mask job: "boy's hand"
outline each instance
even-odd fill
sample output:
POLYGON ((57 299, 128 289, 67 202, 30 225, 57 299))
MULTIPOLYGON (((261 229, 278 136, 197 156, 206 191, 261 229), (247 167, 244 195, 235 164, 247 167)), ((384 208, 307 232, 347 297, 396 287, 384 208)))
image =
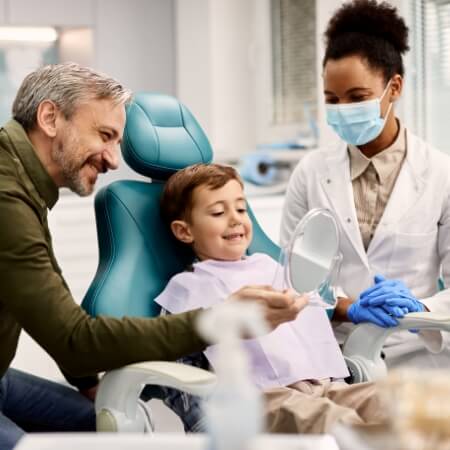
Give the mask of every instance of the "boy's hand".
POLYGON ((266 321, 272 330, 279 326, 280 324, 294 320, 302 309, 307 305, 308 301, 307 296, 299 296, 292 292, 286 290, 282 292, 274 290, 272 286, 245 286, 234 293, 229 299, 231 301, 254 301, 261 305, 263 309, 266 321))

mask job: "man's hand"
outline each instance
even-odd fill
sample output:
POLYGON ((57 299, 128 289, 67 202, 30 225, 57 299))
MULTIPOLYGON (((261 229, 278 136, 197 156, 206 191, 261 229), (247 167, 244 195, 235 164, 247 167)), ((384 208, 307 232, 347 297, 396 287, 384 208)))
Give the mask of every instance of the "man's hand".
POLYGON ((282 292, 277 291, 270 286, 245 286, 237 291, 230 297, 230 301, 254 301, 261 305, 263 309, 266 321, 272 330, 279 326, 280 324, 294 320, 302 309, 307 305, 308 301, 307 296, 299 296, 291 291, 286 290, 282 292))

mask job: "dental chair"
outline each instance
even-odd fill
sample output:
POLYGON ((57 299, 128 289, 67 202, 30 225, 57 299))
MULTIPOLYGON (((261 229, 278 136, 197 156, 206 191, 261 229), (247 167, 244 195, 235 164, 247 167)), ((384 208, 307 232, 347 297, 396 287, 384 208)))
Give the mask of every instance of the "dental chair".
MULTIPOLYGON (((159 217, 159 198, 166 179, 176 171, 191 164, 211 162, 213 155, 208 139, 188 109, 171 96, 141 92, 128 107, 122 150, 124 160, 134 170, 150 181, 116 181, 99 191, 95 200, 95 208, 99 248, 99 265, 94 279, 81 305, 91 315, 155 317, 159 314, 159 306, 152 301, 164 288, 171 277, 185 268, 193 259, 193 254, 175 239, 159 217)), ((215 375, 205 370, 172 362, 155 361, 134 364, 106 373, 101 380, 96 399, 97 427, 98 431, 151 431, 149 420, 144 410, 138 406, 140 394, 145 384, 173 387, 191 394, 203 396, 211 392, 215 384, 215 375)), ((386 367, 380 356, 381 348, 388 334, 398 329, 421 328, 448 328, 450 321, 433 314, 414 313, 407 316, 396 329, 382 329, 369 324, 357 327, 344 346, 344 351, 354 382, 369 380, 385 375, 386 367)), ((248 253, 263 252, 278 260, 280 250, 265 234, 250 211, 255 233, 248 253)))

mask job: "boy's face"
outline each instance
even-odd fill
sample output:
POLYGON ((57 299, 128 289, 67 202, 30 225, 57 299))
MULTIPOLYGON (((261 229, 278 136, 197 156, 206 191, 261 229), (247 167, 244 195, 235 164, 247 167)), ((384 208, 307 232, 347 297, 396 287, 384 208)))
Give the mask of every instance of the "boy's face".
POLYGON ((238 260, 243 257, 252 239, 252 224, 247 212, 247 207, 242 187, 236 180, 230 180, 223 187, 213 190, 205 186, 200 186, 194 190, 192 195, 193 205, 189 222, 179 220, 172 222, 172 230, 177 238, 183 242, 191 244, 195 253, 200 260, 211 259, 229 261, 238 260))

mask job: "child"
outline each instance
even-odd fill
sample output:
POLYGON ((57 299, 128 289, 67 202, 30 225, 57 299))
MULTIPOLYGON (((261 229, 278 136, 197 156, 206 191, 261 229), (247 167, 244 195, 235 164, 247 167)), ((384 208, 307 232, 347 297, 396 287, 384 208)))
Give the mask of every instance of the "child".
MULTIPOLYGON (((177 313, 200 307, 209 307, 220 302, 233 292, 246 284, 271 284, 279 264, 265 254, 245 255, 252 239, 252 222, 248 215, 241 179, 233 168, 216 164, 198 164, 179 171, 168 180, 161 201, 162 216, 178 240, 192 247, 197 259, 193 264, 191 270, 178 274, 171 279, 166 288, 155 300, 166 312, 177 313)), ((336 422, 355 424, 380 422, 382 417, 380 403, 373 384, 366 383, 350 386, 341 381, 348 373, 343 357, 334 336, 325 310, 318 307, 307 306, 298 316, 296 320, 280 326, 267 335, 256 339, 242 341, 249 355, 255 384, 264 391, 267 401, 267 422, 269 431, 282 432, 326 432, 336 422)), ((209 347, 204 354, 213 368, 215 364, 213 348, 209 347)))

